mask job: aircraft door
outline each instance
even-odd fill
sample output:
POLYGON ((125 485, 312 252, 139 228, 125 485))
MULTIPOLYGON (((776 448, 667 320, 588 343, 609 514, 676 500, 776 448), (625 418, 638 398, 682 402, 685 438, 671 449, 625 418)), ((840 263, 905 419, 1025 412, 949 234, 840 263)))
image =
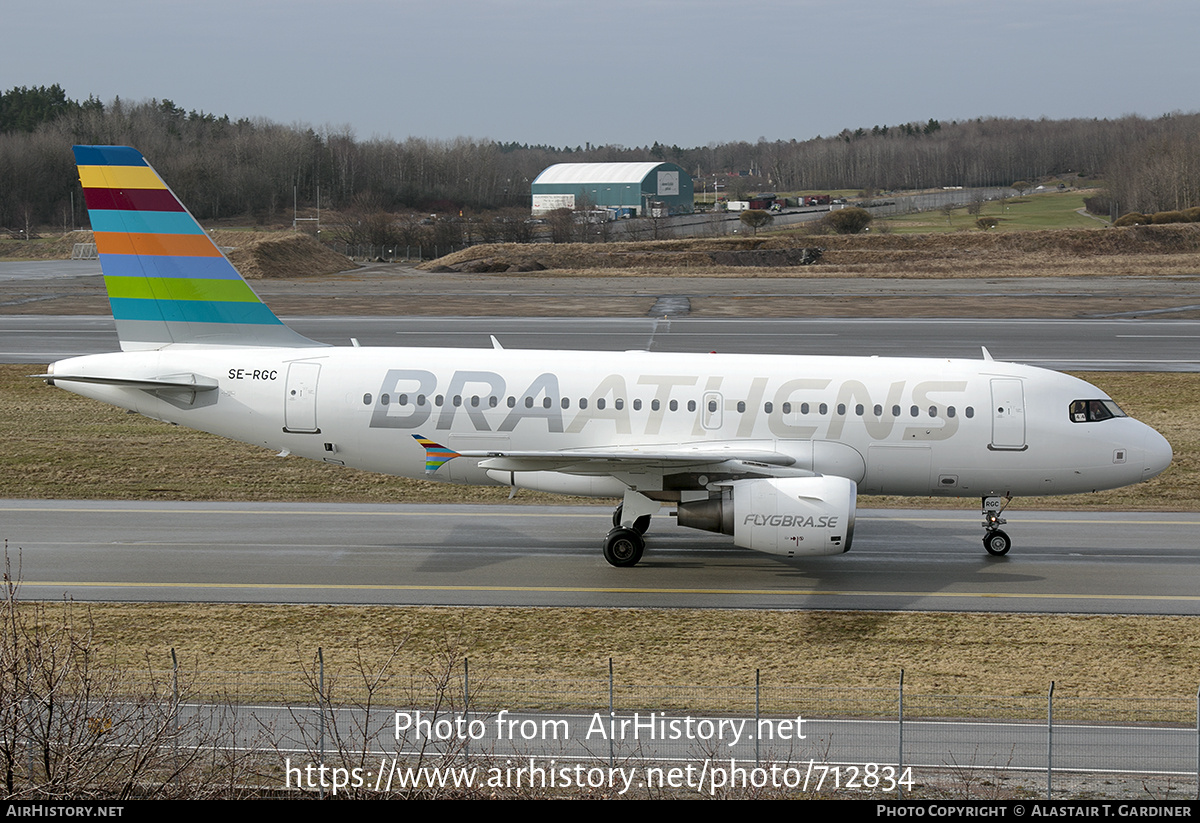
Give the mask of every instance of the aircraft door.
POLYGON ((320 368, 319 363, 305 362, 294 362, 289 365, 285 390, 285 408, 284 431, 295 433, 320 433, 316 419, 316 393, 320 368))
POLYGON ((990 448, 997 450, 1022 450, 1026 448, 1023 385, 1020 378, 993 378, 991 382, 992 404, 992 440, 990 448))

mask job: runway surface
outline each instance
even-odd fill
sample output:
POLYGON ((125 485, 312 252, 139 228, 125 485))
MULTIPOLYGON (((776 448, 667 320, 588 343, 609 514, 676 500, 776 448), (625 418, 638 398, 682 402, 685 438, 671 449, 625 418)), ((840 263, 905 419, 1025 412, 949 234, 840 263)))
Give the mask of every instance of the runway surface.
POLYGON ((736 548, 728 537, 679 528, 661 514, 651 525, 645 559, 635 569, 610 568, 599 551, 610 513, 603 507, 178 503, 0 500, 0 518, 14 570, 19 562, 23 596, 44 599, 155 601, 635 607, 777 608, 1195 615, 1200 612, 1199 514, 1103 512, 1069 513, 1008 510, 1014 550, 1002 559, 983 552, 978 515, 971 511, 860 510, 852 551, 841 556, 788 560, 736 548))
MULTIPOLYGON (((552 318, 364 317, 285 317, 295 330, 316 340, 347 346, 354 337, 364 346, 421 346, 489 348, 494 334, 507 349, 546 348, 573 350, 689 352, 719 351, 763 354, 951 357, 979 359, 984 345, 996 359, 1063 370, 1200 371, 1200 320, 1054 320, 870 319, 552 318)), ((120 350, 111 318, 98 316, 54 316, 0 315, 0 363, 45 363, 71 356, 120 350)))

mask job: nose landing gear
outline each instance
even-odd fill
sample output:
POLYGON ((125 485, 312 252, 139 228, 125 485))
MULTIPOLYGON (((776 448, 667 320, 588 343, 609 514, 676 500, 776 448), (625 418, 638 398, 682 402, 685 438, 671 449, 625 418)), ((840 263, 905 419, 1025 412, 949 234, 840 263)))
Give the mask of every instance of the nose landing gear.
POLYGON ((984 518, 983 527, 986 531, 983 541, 985 549, 991 556, 1005 556, 1011 548, 1011 541, 1007 534, 998 527, 1008 522, 1000 516, 1012 500, 1011 496, 1003 497, 986 497, 982 499, 982 514, 984 518))

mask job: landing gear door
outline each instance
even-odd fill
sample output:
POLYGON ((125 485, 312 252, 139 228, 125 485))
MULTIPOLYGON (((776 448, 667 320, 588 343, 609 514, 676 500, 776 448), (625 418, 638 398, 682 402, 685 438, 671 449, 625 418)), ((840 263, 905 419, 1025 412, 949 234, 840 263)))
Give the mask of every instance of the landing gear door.
POLYGON ((992 437, 991 448, 995 450, 1022 450, 1026 448, 1024 406, 1022 381, 1017 378, 992 378, 991 383, 992 405, 992 437))
POLYGON ((316 393, 320 368, 319 363, 303 362, 294 362, 289 365, 286 382, 284 431, 292 433, 320 433, 316 419, 316 393))

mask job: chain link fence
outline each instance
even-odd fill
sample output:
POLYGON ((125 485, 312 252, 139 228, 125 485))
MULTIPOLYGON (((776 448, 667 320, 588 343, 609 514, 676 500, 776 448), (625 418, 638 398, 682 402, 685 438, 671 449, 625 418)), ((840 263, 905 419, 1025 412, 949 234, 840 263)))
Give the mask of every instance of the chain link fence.
MULTIPOLYGON (((398 773, 412 784, 412 769, 434 769, 422 781, 500 768, 537 775, 546 767, 597 772, 597 790, 614 791, 613 773, 677 775, 690 788, 693 772, 741 776, 750 786, 758 773, 781 793, 761 796, 808 796, 983 796, 1001 789, 1055 799, 1078 795, 1081 779, 1126 787, 1154 782, 1156 795, 1193 798, 1200 794, 1200 696, 1092 697, 1055 693, 1052 682, 1043 695, 1000 696, 927 694, 905 690, 902 674, 893 685, 867 688, 783 683, 757 677, 746 683, 652 684, 626 682, 613 664, 593 678, 571 681, 473 674, 468 660, 451 654, 419 670, 391 664, 374 671, 355 661, 326 661, 319 649, 310 664, 293 672, 219 672, 150 661, 138 674, 84 657, 68 662, 55 636, 40 636, 20 655, 6 657, 0 688, 0 784, 12 798, 90 791, 128 796, 252 796, 325 790, 322 769, 340 769, 342 774, 389 775, 388 785, 355 785, 359 796, 398 793, 390 780, 398 773)), ((443 796, 462 796, 464 789, 442 785, 443 796)))
POLYGON ((893 687, 804 686, 762 681, 719 686, 622 683, 618 672, 576 682, 471 675, 467 661, 457 660, 442 669, 365 674, 352 668, 314 667, 302 673, 176 673, 186 704, 223 717, 241 716, 239 724, 224 723, 225 734, 238 727, 243 741, 255 738, 262 754, 286 751, 318 762, 396 756, 440 763, 520 758, 615 765, 631 763, 683 763, 811 764, 857 770, 885 765, 911 771, 914 786, 953 779, 966 786, 996 785, 1008 779, 1048 797, 1070 796, 1081 774, 1103 782, 1114 776, 1164 779, 1180 797, 1198 797, 1200 761, 1199 693, 1191 697, 1085 697, 1055 693, 1051 683, 1043 695, 1011 696, 923 694, 904 690, 902 676, 893 687))

